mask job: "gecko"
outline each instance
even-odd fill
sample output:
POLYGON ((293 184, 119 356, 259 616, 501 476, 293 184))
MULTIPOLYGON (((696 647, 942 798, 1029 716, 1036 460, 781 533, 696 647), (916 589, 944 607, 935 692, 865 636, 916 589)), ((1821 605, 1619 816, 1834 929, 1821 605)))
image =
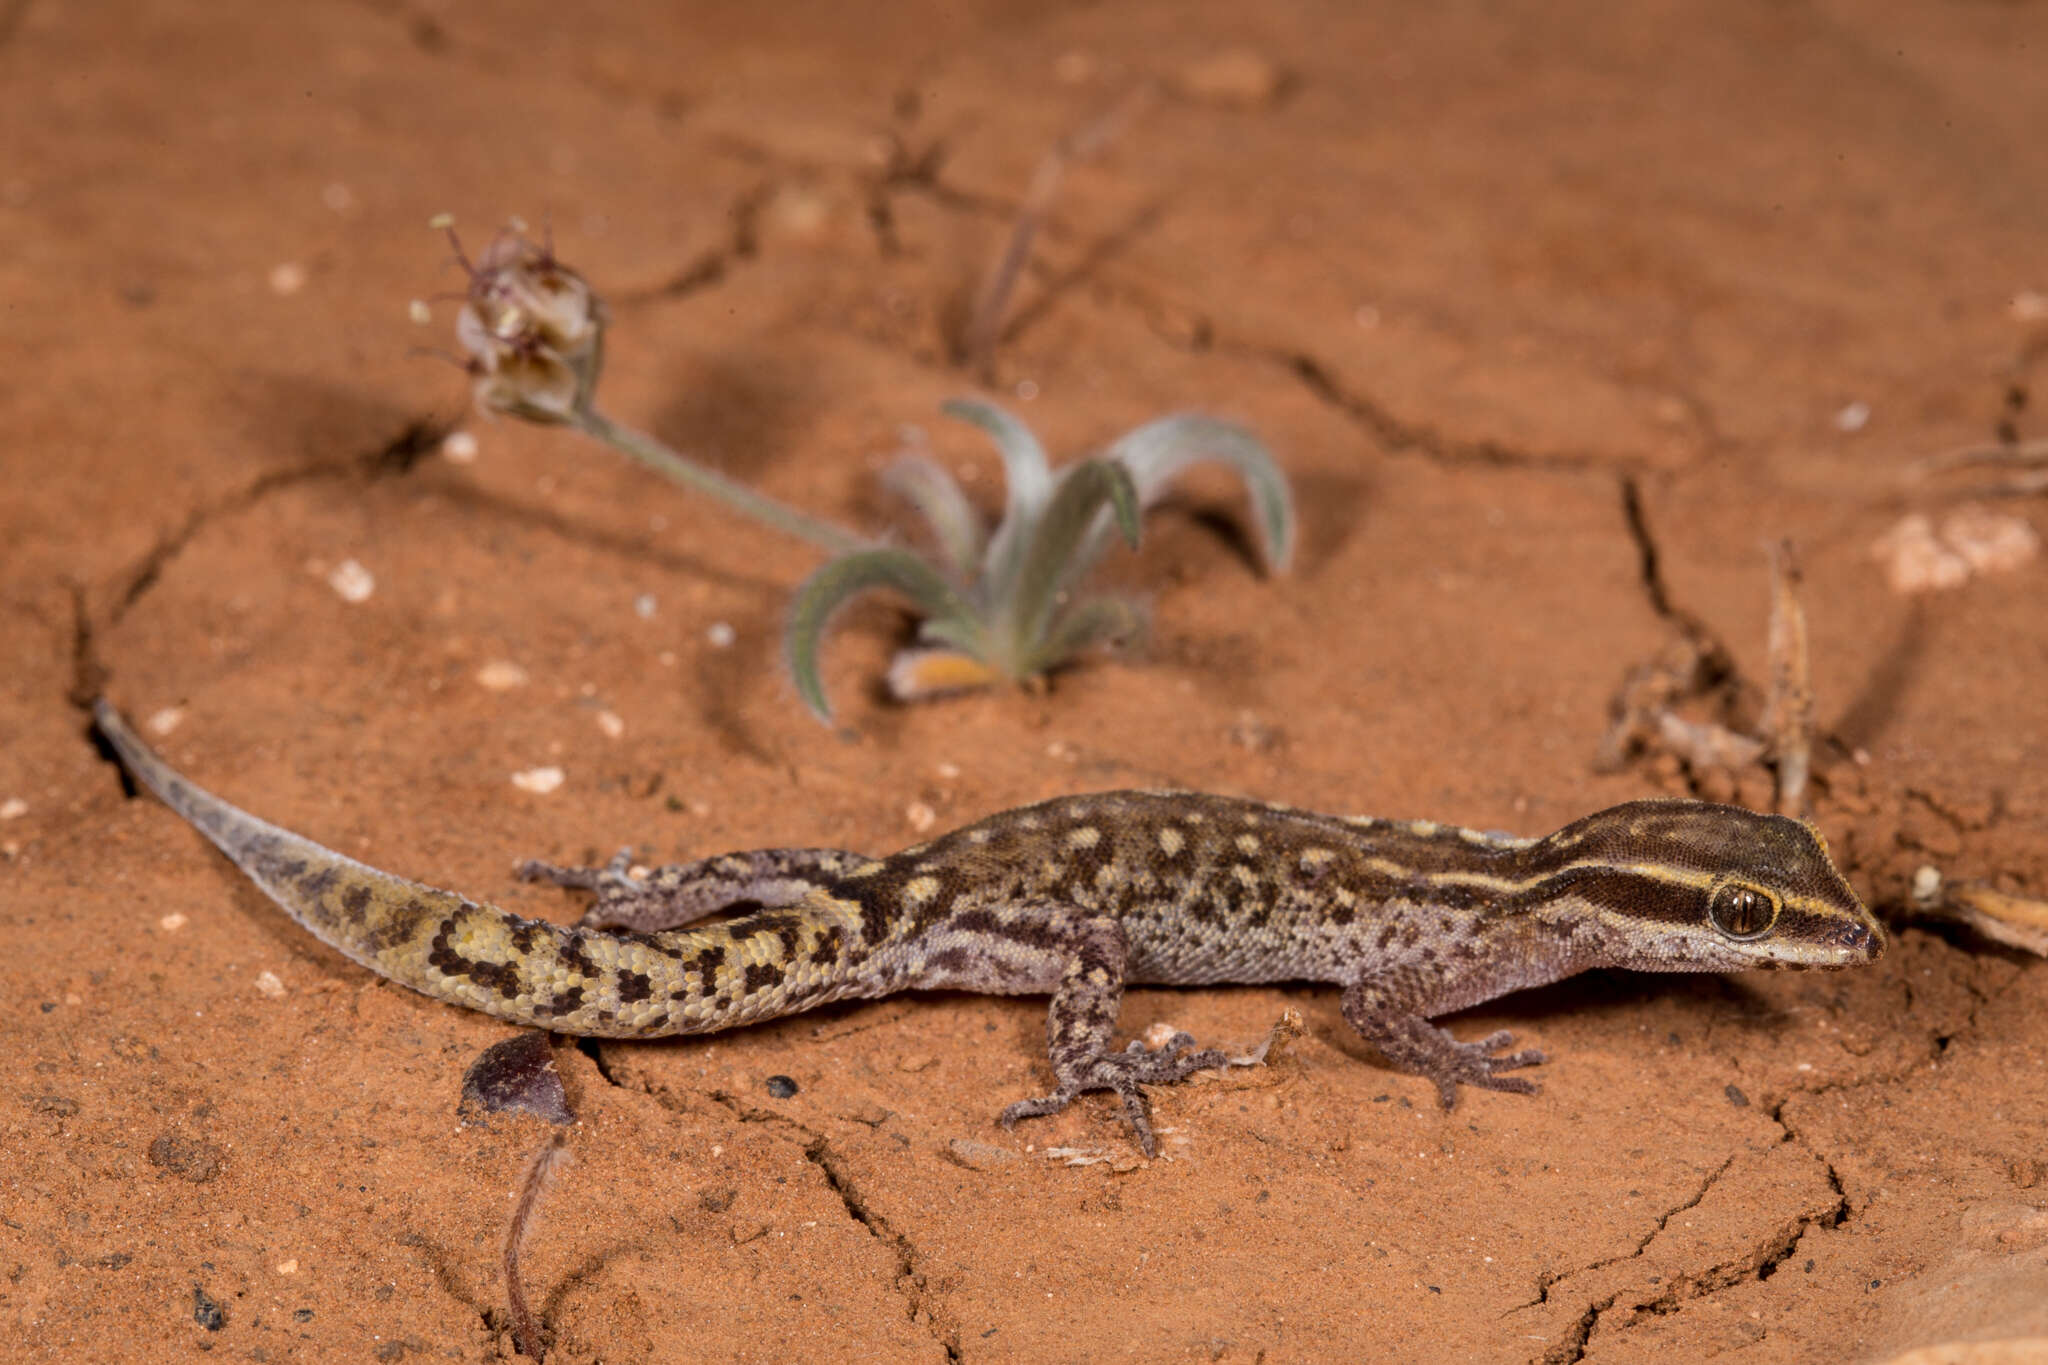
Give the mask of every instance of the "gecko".
POLYGON ((1397 1069, 1428 1078, 1449 1110, 1462 1086, 1533 1094, 1537 1084, 1516 1072, 1544 1061, 1505 1030, 1464 1042, 1429 1019, 1597 967, 1661 972, 1850 967, 1878 959, 1887 935, 1836 868, 1817 829, 1796 819, 1688 799, 1639 799, 1589 814, 1537 839, 1427 822, 1332 816, 1239 797, 1141 789, 1069 796, 999 813, 882 858, 831 848, 756 849, 635 874, 627 851, 598 868, 525 862, 519 875, 594 893, 582 922, 569 926, 528 918, 363 864, 248 813, 192 783, 152 752, 108 701, 96 702, 94 721, 129 773, 205 836, 313 936, 381 976, 441 1001, 556 1034, 632 1039, 710 1033, 846 1000, 933 989, 1050 996, 1046 1047, 1056 1088, 1003 1109, 1000 1123, 1057 1113, 1085 1092, 1112 1091, 1141 1150, 1158 1153, 1145 1089, 1246 1061, 1177 1033, 1156 1049, 1112 1044, 1126 986, 1317 981, 1341 986, 1341 1016, 1397 1069))

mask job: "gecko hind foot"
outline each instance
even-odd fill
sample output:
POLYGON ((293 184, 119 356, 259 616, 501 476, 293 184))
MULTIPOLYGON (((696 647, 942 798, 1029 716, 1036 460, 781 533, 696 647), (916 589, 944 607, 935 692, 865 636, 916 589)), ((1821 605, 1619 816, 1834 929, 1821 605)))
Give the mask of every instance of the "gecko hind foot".
POLYGON ((595 900, 578 922, 585 928, 635 927, 621 912, 622 905, 635 904, 651 891, 644 880, 631 876, 632 850, 624 847, 602 866, 564 866, 537 860, 523 861, 515 870, 516 876, 523 881, 548 883, 568 888, 586 890, 595 893, 595 900))
POLYGON ((1146 1157, 1157 1156, 1157 1144, 1142 1086, 1178 1083, 1196 1071, 1242 1065, 1218 1049, 1196 1049, 1192 1035, 1177 1032, 1157 1051, 1147 1050, 1141 1041, 1133 1040, 1122 1053, 1106 1053, 1055 1066, 1063 1082, 1054 1094, 1013 1103, 1004 1110, 999 1121, 1008 1130, 1020 1119, 1047 1116, 1062 1111, 1083 1092, 1113 1090, 1120 1098, 1124 1116, 1146 1157))

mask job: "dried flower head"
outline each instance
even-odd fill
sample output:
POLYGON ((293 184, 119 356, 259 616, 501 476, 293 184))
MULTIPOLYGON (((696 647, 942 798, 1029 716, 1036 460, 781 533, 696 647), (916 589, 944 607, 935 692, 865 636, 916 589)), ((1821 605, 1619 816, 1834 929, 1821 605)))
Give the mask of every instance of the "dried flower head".
POLYGON ((513 232, 499 235, 472 264, 456 242, 457 257, 470 278, 456 333, 474 377, 476 402, 486 409, 541 423, 569 423, 591 407, 602 362, 604 308, 585 280, 554 257, 552 250, 513 232))

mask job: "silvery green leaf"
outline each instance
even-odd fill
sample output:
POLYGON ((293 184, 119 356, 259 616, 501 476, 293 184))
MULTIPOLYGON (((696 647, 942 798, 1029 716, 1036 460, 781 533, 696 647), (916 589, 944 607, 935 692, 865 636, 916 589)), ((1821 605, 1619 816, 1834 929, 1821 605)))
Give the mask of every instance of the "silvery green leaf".
POLYGON ((1093 458, 1064 469, 1042 519, 1033 530, 1018 573, 1006 596, 990 603, 990 611, 1007 629, 1008 643, 1014 654, 1013 667, 1032 649, 1060 604, 1062 594, 1090 567, 1102 548, 1087 552, 1083 542, 1094 540, 1091 530, 1108 517, 1134 548, 1140 535, 1138 494, 1129 472, 1121 463, 1093 458))
POLYGON ((1198 463, 1213 461, 1229 465, 1243 480, 1253 505, 1262 552, 1269 572, 1284 572, 1292 557, 1297 526, 1290 483, 1263 443, 1240 425, 1197 414, 1177 414, 1143 425, 1117 441, 1104 457, 1121 461, 1129 470, 1143 505, 1150 505, 1180 472, 1198 463))
POLYGON ((1034 525, 1051 495, 1054 482, 1044 448, 1028 428, 1003 409, 977 399, 953 399, 940 406, 943 413, 979 426, 993 437, 1005 467, 1006 497, 1004 514, 986 548, 981 577, 991 595, 997 598, 1007 595, 1008 587, 1015 577, 1034 525))
POLYGON ((984 529, 980 518, 953 477, 933 460, 915 454, 899 459, 886 468, 881 476, 884 487, 908 501, 925 518, 947 567, 965 584, 975 578, 984 544, 984 529))
POLYGON ((973 620, 973 607, 932 565, 909 550, 891 547, 859 551, 828 562, 809 577, 796 592, 785 633, 786 664, 803 701, 820 720, 830 722, 831 714, 818 670, 818 653, 824 631, 832 615, 854 597, 871 590, 888 589, 906 596, 927 618, 927 633, 945 639, 973 620), (953 630, 933 630, 934 625, 951 626, 953 630))
POLYGON ((1137 600, 1125 596, 1107 595, 1086 598, 1058 617, 1026 662, 1031 675, 1051 670, 1098 646, 1128 643, 1144 635, 1148 623, 1147 612, 1137 600))

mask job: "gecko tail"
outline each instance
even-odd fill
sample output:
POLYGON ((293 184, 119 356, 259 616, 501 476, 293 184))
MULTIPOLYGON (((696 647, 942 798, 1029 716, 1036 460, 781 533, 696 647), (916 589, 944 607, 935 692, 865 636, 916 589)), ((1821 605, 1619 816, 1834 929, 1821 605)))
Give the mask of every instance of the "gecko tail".
POLYGON ((222 850, 269 898, 318 939, 383 977, 431 997, 524 1025, 567 1034, 632 1038, 706 1032, 866 992, 866 983, 841 969, 839 955, 859 938, 860 907, 830 898, 757 911, 733 921, 652 932, 555 925, 376 869, 244 811, 186 779, 152 750, 104 698, 93 705, 94 721, 129 773, 222 850))

